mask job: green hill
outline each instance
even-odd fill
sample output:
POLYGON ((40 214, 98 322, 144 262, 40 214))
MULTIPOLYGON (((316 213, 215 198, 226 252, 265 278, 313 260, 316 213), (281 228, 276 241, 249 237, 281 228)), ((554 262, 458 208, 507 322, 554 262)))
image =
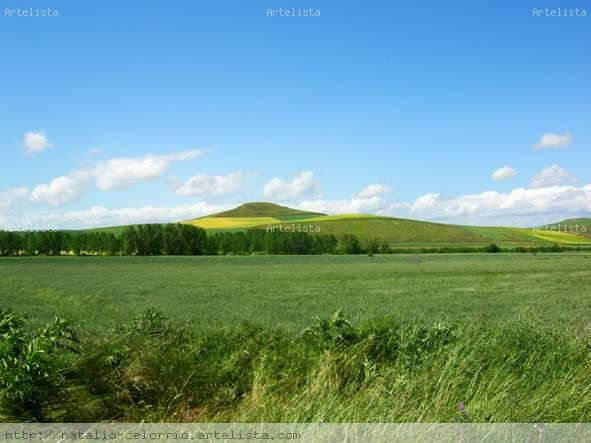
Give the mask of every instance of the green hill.
POLYGON ((542 232, 557 232, 574 233, 587 238, 591 239, 591 218, 575 218, 573 219, 569 219, 563 220, 559 222, 546 225, 536 227, 542 232))
MULTIPOLYGON (((329 215, 299 210, 271 203, 255 202, 244 204, 231 210, 183 222, 204 228, 210 233, 244 231, 250 229, 266 229, 270 226, 312 225, 318 227, 319 233, 340 236, 347 234, 354 234, 362 240, 370 240, 376 238, 385 240, 394 247, 409 248, 453 246, 451 247, 471 247, 484 246, 495 243, 502 247, 535 246, 551 245, 555 243, 560 245, 591 246, 591 219, 583 218, 564 220, 560 222, 535 228, 485 227, 448 224, 362 214, 329 215), (574 227, 579 225, 578 232, 574 227)), ((111 232, 119 235, 127 226, 110 227, 82 230, 77 232, 111 232)))
MULTIPOLYGON (((550 245, 554 243, 565 245, 591 245, 591 241, 583 236, 570 233, 556 232, 538 232, 528 228, 496 227, 481 227, 446 224, 404 219, 357 214, 317 217, 290 223, 296 225, 312 224, 319 227, 319 233, 339 235, 348 234, 353 234, 364 240, 376 238, 383 239, 394 246, 402 247, 483 246, 495 243, 503 247, 550 245)), ((262 225, 255 228, 266 229, 266 225, 262 225)))
POLYGON ((250 229, 267 229, 271 225, 292 225, 296 226, 311 225, 321 233, 338 235, 353 234, 365 241, 376 238, 385 240, 394 247, 438 247, 447 246, 464 247, 484 246, 495 243, 502 247, 534 246, 551 245, 555 243, 563 245, 591 245, 590 239, 579 233, 569 232, 538 230, 530 228, 494 227, 481 227, 447 224, 361 214, 324 215, 302 211, 268 203, 248 203, 235 209, 210 216, 188 221, 187 223, 202 227, 210 232, 232 232, 250 229))
POLYGON ((271 203, 263 202, 250 202, 233 209, 215 214, 207 217, 220 218, 244 218, 267 217, 281 217, 285 216, 289 217, 294 216, 320 216, 326 214, 304 211, 295 209, 271 203))

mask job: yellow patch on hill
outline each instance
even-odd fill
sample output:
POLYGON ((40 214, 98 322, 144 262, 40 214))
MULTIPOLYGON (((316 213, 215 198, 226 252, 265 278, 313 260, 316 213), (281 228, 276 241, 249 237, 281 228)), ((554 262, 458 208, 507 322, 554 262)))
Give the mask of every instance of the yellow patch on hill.
POLYGON ((251 227, 259 225, 268 224, 279 223, 279 220, 271 217, 257 217, 251 218, 229 217, 206 217, 204 218, 196 219, 188 221, 186 223, 206 229, 243 228, 251 227))
POLYGON ((551 232, 545 231, 543 232, 537 232, 533 233, 534 236, 540 238, 544 240, 551 241, 557 243, 584 244, 591 244, 591 241, 587 238, 568 233, 560 232, 551 232))

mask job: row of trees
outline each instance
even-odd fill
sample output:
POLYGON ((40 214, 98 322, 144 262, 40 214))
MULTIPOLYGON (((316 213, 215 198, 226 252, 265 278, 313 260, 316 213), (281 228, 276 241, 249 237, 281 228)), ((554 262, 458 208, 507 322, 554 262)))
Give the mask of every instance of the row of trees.
POLYGON ((114 255, 121 252, 122 239, 111 233, 102 233, 104 232, 75 234, 59 231, 37 231, 33 232, 19 233, 0 231, 0 255, 59 255, 72 253, 77 255, 84 254, 114 255))
POLYGON ((57 231, 42 231, 19 233, 0 231, 0 256, 25 255, 200 255, 251 254, 377 254, 406 253, 503 252, 556 252, 583 249, 575 247, 565 247, 556 245, 502 249, 495 244, 484 247, 465 247, 413 248, 392 250, 386 241, 377 239, 361 242, 355 235, 347 234, 338 238, 333 235, 321 234, 310 234, 303 232, 271 232, 260 229, 253 229, 245 232, 217 233, 208 236, 203 229, 185 224, 148 224, 127 227, 121 235, 105 232, 80 233, 57 231))
POLYGON ((203 229, 188 225, 180 224, 149 224, 128 227, 121 235, 105 232, 76 233, 59 231, 38 231, 19 233, 0 231, 0 255, 61 255, 65 254, 84 255, 200 255, 204 254, 206 242, 206 235, 203 229))
POLYGON ((19 233, 0 231, 0 255, 62 255, 66 254, 83 255, 196 255, 253 254, 259 253, 276 254, 315 254, 332 253, 351 254, 392 252, 386 242, 377 240, 362 244, 355 235, 345 235, 338 239, 334 235, 318 234, 314 235, 302 232, 272 232, 256 229, 243 232, 207 234, 203 229, 185 224, 148 224, 127 227, 122 234, 116 236, 112 233, 104 232, 77 233, 57 231, 42 231, 19 233))

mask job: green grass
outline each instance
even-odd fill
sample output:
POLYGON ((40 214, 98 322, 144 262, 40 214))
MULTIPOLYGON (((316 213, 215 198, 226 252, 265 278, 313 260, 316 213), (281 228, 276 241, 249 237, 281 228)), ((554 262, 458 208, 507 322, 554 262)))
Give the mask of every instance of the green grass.
POLYGON ((543 230, 542 232, 546 232, 553 227, 561 232, 578 232, 580 236, 581 236, 591 241, 591 218, 576 218, 574 219, 569 219, 561 221, 560 222, 548 225, 544 225, 539 228, 543 230))
POLYGON ((0 312, 0 331, 5 342, 0 348, 0 421, 73 422, 122 421, 126 422, 161 421, 184 422, 379 422, 587 422, 591 414, 590 353, 591 335, 573 333, 530 316, 509 321, 439 320, 384 318, 353 325, 339 314, 310 323, 307 329, 296 335, 276 329, 244 324, 196 334, 171 324, 157 312, 151 311, 124 323, 115 333, 99 334, 58 322, 37 329, 28 327, 17 314, 0 312))
POLYGON ((251 320, 264 325, 277 325, 290 330, 299 330, 317 316, 326 316, 342 308, 356 322, 386 314, 409 316, 422 312, 432 319, 444 314, 454 317, 511 317, 530 309, 555 323, 587 325, 591 316, 591 253, 563 253, 554 254, 434 254, 378 256, 239 256, 201 257, 52 257, 0 258, 0 306, 31 312, 35 319, 49 320, 55 315, 75 320, 92 328, 114 327, 136 315, 147 307, 154 307, 181 321, 189 320, 195 329, 237 324, 242 320, 251 320))
POLYGON ((591 417, 591 254, 567 252, 536 254, 434 254, 373 256, 97 257, 46 257, 0 258, 0 361, 0 421, 93 422, 97 421, 340 422, 587 422, 591 417), (27 324, 1 311, 7 308, 30 314, 27 324), (42 326, 56 315, 74 324, 73 332, 63 323, 42 326), (155 311, 143 314, 151 306, 169 317, 168 321, 155 311), (342 309, 348 318, 332 315, 342 309))
MULTIPOLYGON (((495 227, 481 227, 444 224, 359 214, 313 217, 293 222, 295 224, 312 224, 320 227, 320 233, 338 235, 353 234, 363 240, 368 240, 377 238, 386 240, 392 247, 439 247, 443 246, 472 247, 486 246, 494 242, 503 247, 533 246, 550 245, 557 243, 563 245, 591 245, 591 239, 570 233, 554 232, 537 232, 527 228, 495 227)), ((257 228, 264 229, 267 225, 262 223, 257 228)), ((251 218, 249 226, 254 226, 251 218)))

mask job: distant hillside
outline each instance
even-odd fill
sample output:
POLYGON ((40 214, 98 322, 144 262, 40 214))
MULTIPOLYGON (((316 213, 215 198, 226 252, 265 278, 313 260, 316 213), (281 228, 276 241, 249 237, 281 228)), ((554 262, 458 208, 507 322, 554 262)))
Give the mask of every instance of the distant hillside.
POLYGON ((537 227, 542 232, 558 232, 575 233, 584 237, 591 239, 591 218, 575 218, 573 219, 569 219, 563 220, 559 222, 546 225, 542 225, 537 227))
POLYGON ((229 218, 236 217, 240 218, 267 217, 296 216, 300 215, 315 216, 326 215, 321 213, 317 213, 299 210, 271 203, 263 202, 252 202, 250 203, 246 203, 233 209, 208 216, 208 217, 223 218, 229 218))
MULTIPOLYGON (((587 228, 591 227, 591 218, 575 218, 571 219, 567 219, 557 222, 549 224, 547 225, 550 226, 573 226, 577 225, 581 226, 583 225, 587 227, 587 228)), ((543 226, 547 226, 545 225, 540 225, 543 226)))
POLYGON ((494 243, 506 247, 551 245, 555 243, 566 245, 591 245, 591 240, 583 235, 568 232, 548 231, 536 231, 530 228, 492 227, 482 227, 455 225, 361 214, 346 214, 329 216, 322 214, 317 214, 268 203, 248 203, 232 210, 185 222, 203 228, 210 232, 233 232, 251 229, 267 229, 269 225, 313 225, 318 227, 320 233, 337 235, 353 234, 363 240, 367 240, 376 238, 385 240, 395 247, 485 246, 494 243))
MULTIPOLYGON (((375 238, 384 239, 393 246, 404 247, 476 246, 485 246, 492 243, 505 247, 548 245, 555 243, 566 245, 591 245, 591 241, 583 236, 561 232, 538 232, 528 228, 463 226, 388 217, 383 217, 359 214, 316 217, 305 220, 299 220, 292 224, 311 224, 320 227, 320 233, 339 235, 350 233, 367 240, 375 238)), ((266 225, 256 227, 265 229, 266 225)))
MULTIPOLYGON (((271 225, 313 225, 318 227, 320 233, 341 236, 345 234, 354 234, 362 240, 368 240, 376 238, 385 240, 394 247, 408 248, 453 246, 458 247, 469 247, 484 246, 495 243, 502 247, 537 246, 557 244, 564 245, 591 246, 591 218, 582 218, 566 220, 538 228, 486 227, 456 225, 362 214, 329 215, 304 211, 270 203, 255 202, 244 204, 231 210, 182 222, 204 228, 208 233, 244 231, 250 229, 266 229, 271 225), (586 232, 569 230, 569 226, 586 226, 586 232)), ((119 235, 126 226, 111 227, 83 230, 77 232, 111 232, 119 235)))

